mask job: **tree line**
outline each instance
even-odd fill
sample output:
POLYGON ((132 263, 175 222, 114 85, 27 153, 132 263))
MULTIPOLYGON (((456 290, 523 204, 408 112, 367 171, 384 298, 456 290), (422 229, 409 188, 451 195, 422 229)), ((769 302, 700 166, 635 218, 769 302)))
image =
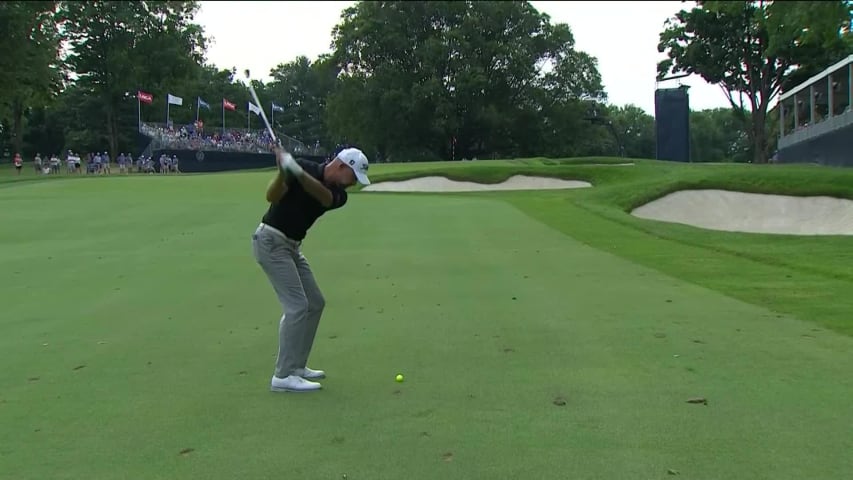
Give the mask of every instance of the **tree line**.
MULTIPOLYGON (((358 144, 374 157, 390 161, 441 160, 468 158, 619 156, 654 158, 655 151, 654 118, 634 105, 618 106, 608 103, 595 57, 576 48, 571 28, 536 10, 529 2, 415 1, 407 2, 360 2, 343 11, 332 33, 332 51, 317 58, 286 59, 272 70, 270 82, 253 81, 262 106, 269 115, 271 101, 284 108, 274 116, 277 129, 310 145, 358 144)), ((238 69, 211 65, 205 57, 209 39, 196 20, 198 1, 80 2, 0 2, 0 149, 31 156, 66 151, 137 151, 137 115, 146 121, 163 122, 168 93, 184 98, 184 106, 171 106, 170 118, 177 126, 195 121, 197 95, 212 106, 201 111, 206 130, 221 128, 221 98, 237 103, 236 111, 227 113, 227 127, 245 127, 248 96, 238 69), (136 92, 153 92, 155 103, 138 105, 136 92)), ((732 108, 690 112, 693 161, 766 161, 775 145, 772 102, 777 95, 853 52, 850 32, 851 2, 735 2, 701 1, 664 22, 658 50, 667 56, 658 67, 660 76, 683 72, 697 74, 728 92, 732 108)))

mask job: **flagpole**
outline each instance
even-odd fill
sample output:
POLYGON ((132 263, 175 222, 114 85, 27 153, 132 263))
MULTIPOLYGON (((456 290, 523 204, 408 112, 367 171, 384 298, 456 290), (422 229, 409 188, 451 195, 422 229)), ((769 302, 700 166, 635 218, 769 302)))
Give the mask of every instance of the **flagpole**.
POLYGON ((223 100, 221 104, 222 106, 222 135, 224 138, 225 134, 225 118, 224 113, 225 109, 224 104, 224 97, 223 100))
POLYGON ((274 131, 274 124, 275 126, 274 119, 274 114, 275 110, 274 106, 274 102, 271 102, 271 127, 274 131))
POLYGON ((251 113, 249 109, 250 108, 248 104, 247 105, 247 134, 250 127, 250 113, 251 113))
POLYGON ((200 101, 200 97, 197 97, 197 109, 196 122, 198 122, 199 116, 200 101))
POLYGON ((170 101, 169 94, 167 94, 167 110, 166 125, 167 130, 169 126, 169 111, 170 101))
POLYGON ((138 132, 141 132, 141 101, 139 97, 139 92, 137 93, 138 111, 138 132))

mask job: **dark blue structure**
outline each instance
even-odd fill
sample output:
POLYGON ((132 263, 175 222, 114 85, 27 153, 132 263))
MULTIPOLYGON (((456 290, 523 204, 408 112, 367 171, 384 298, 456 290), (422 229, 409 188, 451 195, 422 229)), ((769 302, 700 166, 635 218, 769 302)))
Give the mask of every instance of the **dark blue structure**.
POLYGON ((836 166, 853 167, 853 113, 848 112, 851 118, 848 125, 825 133, 790 144, 778 150, 776 163, 812 163, 829 166, 836 166))
POLYGON ((665 89, 656 89, 655 95, 656 159, 684 162, 690 162, 689 97, 687 92, 688 86, 681 86, 677 88, 665 89))
POLYGON ((779 111, 780 135, 774 161, 778 163, 812 163, 830 166, 853 166, 853 73, 853 55, 851 55, 781 95, 778 106, 779 111))

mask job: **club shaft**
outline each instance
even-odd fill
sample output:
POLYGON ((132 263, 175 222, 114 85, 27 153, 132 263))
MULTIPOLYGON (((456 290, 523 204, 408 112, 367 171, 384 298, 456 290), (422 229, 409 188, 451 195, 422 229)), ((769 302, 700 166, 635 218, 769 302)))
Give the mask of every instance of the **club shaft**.
POLYGON ((266 116, 263 108, 259 101, 255 91, 250 82, 249 84, 249 89, 256 106, 257 106, 260 111, 261 116, 266 126, 268 131, 272 137, 275 142, 277 140, 272 128, 266 116))

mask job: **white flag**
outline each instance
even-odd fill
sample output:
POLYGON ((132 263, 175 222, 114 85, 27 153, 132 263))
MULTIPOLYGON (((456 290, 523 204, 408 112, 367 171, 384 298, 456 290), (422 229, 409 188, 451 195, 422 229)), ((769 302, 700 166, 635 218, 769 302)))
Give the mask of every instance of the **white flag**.
POLYGON ((173 104, 175 105, 182 106, 182 99, 181 97, 177 97, 170 94, 168 94, 168 100, 167 100, 169 104, 173 104))
POLYGON ((260 115, 261 110, 260 109, 259 107, 250 102, 248 102, 248 110, 251 112, 257 114, 255 115, 260 115))

